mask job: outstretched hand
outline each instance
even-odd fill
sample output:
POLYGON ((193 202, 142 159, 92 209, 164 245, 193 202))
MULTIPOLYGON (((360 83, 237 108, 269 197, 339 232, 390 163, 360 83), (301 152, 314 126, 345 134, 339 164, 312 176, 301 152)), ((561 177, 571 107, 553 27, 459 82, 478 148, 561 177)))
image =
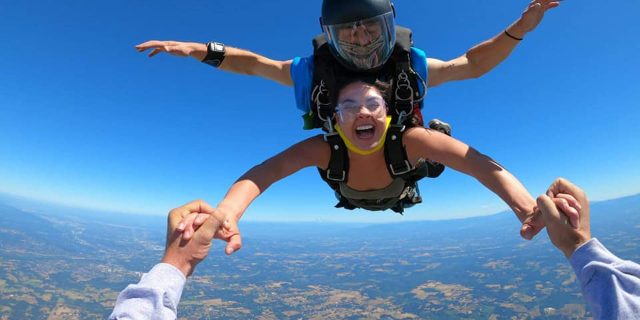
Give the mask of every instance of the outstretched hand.
POLYGON ((560 1, 556 0, 533 0, 529 4, 522 14, 521 18, 519 22, 522 29, 525 33, 529 32, 535 29, 542 20, 546 11, 553 8, 560 6, 560 1))
POLYGON ((194 58, 201 60, 206 56, 207 49, 205 44, 189 42, 165 41, 152 40, 136 45, 135 47, 138 52, 142 52, 151 49, 150 53, 147 56, 152 57, 160 53, 165 52, 175 56, 185 57, 188 56, 194 56, 194 58))

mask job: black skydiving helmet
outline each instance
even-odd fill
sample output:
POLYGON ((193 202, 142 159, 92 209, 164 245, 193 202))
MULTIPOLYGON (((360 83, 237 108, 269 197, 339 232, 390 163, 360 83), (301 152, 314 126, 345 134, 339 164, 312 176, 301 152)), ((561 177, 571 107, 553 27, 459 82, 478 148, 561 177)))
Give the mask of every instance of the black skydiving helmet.
POLYGON ((394 10, 389 0, 323 0, 321 23, 327 42, 332 53, 340 63, 349 69, 357 71, 362 71, 375 69, 383 65, 392 54, 396 39, 394 16, 394 10))

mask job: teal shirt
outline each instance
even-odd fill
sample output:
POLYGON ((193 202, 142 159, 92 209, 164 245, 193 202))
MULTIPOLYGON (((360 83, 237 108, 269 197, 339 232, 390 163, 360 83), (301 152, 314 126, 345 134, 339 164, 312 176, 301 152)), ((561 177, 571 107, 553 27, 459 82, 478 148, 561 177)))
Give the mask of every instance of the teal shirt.
MULTIPOLYGON (((302 58, 300 57, 295 57, 292 62, 290 73, 294 84, 294 91, 296 104, 297 108, 305 114, 309 112, 310 108, 310 98, 312 89, 314 62, 312 56, 302 58)), ((425 52, 417 48, 413 47, 411 49, 411 59, 412 67, 425 82, 427 81, 427 69, 426 56, 425 52)), ((419 82, 420 91, 423 92, 427 89, 419 82)))

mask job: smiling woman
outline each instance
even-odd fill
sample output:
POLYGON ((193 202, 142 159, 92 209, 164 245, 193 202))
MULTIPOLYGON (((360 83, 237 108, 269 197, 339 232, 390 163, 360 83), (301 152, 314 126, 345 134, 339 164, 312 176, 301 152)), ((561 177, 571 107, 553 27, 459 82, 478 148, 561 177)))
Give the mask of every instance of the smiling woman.
POLYGON ((353 82, 342 89, 338 98, 338 104, 336 110, 338 116, 338 120, 335 126, 338 132, 350 151, 354 152, 361 155, 366 155, 374 153, 382 148, 391 119, 387 114, 385 100, 385 96, 389 86, 383 83, 379 82, 374 83, 373 86, 363 86, 361 82, 353 82))
MULTIPOLYGON (((230 221, 228 238, 223 231, 220 237, 230 242, 231 253, 240 248, 240 242, 230 237, 240 238, 237 223, 253 200, 274 183, 306 167, 316 166, 323 177, 335 191, 341 202, 337 206, 349 209, 360 208, 370 210, 393 210, 401 213, 404 208, 420 202, 416 181, 423 176, 422 171, 426 160, 438 161, 453 169, 472 176, 504 200, 512 209, 523 224, 520 232, 523 237, 530 239, 541 230, 540 219, 534 219, 535 201, 519 181, 495 161, 463 143, 443 133, 422 127, 415 127, 407 129, 391 130, 386 105, 385 94, 387 85, 374 82, 369 79, 357 79, 339 85, 338 107, 334 116, 334 127, 340 128, 339 135, 334 132, 309 138, 294 145, 250 170, 234 183, 218 207, 230 221), (390 153, 400 153, 408 167, 404 170, 397 170, 387 159, 390 153), (391 149, 385 141, 402 141, 398 149, 391 149), (343 166, 337 171, 333 165, 337 156, 343 166), (346 144, 347 152, 338 153, 346 144)), ((201 221, 195 221, 195 217, 187 217, 183 222, 186 237, 201 221)))

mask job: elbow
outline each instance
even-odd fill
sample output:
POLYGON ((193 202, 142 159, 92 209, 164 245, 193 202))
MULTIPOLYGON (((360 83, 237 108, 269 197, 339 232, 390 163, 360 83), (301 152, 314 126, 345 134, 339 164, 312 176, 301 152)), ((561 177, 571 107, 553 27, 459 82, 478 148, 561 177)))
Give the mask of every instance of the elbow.
POLYGON ((467 75, 469 79, 475 79, 479 78, 489 72, 492 69, 482 55, 477 53, 471 50, 465 54, 467 60, 468 66, 468 70, 467 75))

